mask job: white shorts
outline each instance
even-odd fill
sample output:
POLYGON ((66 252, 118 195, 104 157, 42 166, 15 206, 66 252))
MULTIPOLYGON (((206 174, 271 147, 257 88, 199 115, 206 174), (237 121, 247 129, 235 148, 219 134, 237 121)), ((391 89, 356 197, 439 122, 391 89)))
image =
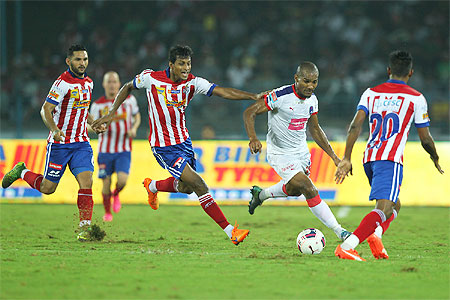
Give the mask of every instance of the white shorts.
POLYGON ((268 161, 271 166, 277 173, 282 179, 285 183, 289 182, 294 176, 300 172, 304 173, 305 175, 309 176, 311 163, 310 156, 309 152, 303 155, 289 155, 271 154, 267 154, 268 161))

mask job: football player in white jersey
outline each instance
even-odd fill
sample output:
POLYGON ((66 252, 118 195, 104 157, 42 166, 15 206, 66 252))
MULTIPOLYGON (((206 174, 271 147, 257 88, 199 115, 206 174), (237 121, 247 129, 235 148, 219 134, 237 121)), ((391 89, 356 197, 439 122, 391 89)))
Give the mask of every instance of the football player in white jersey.
POLYGON ((381 240, 382 235, 397 216, 400 208, 399 193, 403 175, 403 152, 411 125, 413 121, 424 149, 428 153, 438 171, 444 173, 439 164, 439 159, 432 136, 429 131, 429 121, 426 100, 422 94, 406 84, 413 74, 412 57, 409 52, 396 50, 390 53, 387 71, 389 78, 387 82, 366 90, 362 96, 348 131, 344 156, 337 169, 335 176, 337 183, 342 183, 348 173, 352 171, 351 156, 353 147, 361 131, 362 126, 367 115, 369 119, 370 137, 363 157, 364 169, 371 186, 370 200, 376 200, 375 209, 365 216, 356 230, 347 240, 336 248, 335 255, 342 259, 365 261, 354 248, 367 239, 373 255, 377 259, 388 259, 388 255, 381 240))
POLYGON ((151 207, 156 210, 160 206, 157 197, 157 192, 180 192, 189 194, 195 192, 199 198, 200 205, 203 209, 223 230, 231 240, 233 244, 237 245, 247 237, 249 230, 239 229, 229 223, 220 208, 214 200, 204 180, 196 171, 196 162, 192 144, 185 122, 185 109, 196 94, 203 94, 209 96, 214 95, 231 100, 255 100, 262 99, 263 94, 255 94, 232 88, 221 87, 203 78, 194 76, 191 72, 191 59, 193 52, 189 46, 176 45, 169 50, 169 66, 166 70, 154 71, 150 69, 145 70, 123 86, 116 97, 114 104, 109 114, 94 121, 94 126, 105 123, 109 125, 115 112, 133 89, 145 89, 147 93, 149 117, 149 141, 154 155, 158 163, 170 173, 172 177, 162 180, 152 180, 146 177, 143 182, 148 194, 148 201, 151 207))
POLYGON ((260 205, 268 198, 273 198, 304 195, 311 211, 320 221, 335 232, 340 240, 345 240, 351 233, 346 230, 339 224, 326 202, 322 201, 317 189, 309 177, 310 162, 310 155, 306 140, 306 127, 308 127, 312 137, 319 146, 324 150, 337 166, 340 160, 334 152, 325 134, 319 124, 317 115, 318 111, 318 100, 313 93, 318 84, 319 72, 315 64, 308 62, 302 62, 298 67, 294 79, 294 84, 284 86, 271 91, 262 101, 258 101, 246 109, 244 114, 245 127, 250 140, 249 145, 252 153, 260 152, 262 145, 257 137, 254 124, 256 115, 268 113, 267 158, 269 163, 282 179, 279 183, 265 189, 255 186, 251 189, 252 198, 249 204, 249 213, 253 214, 256 207, 260 205))

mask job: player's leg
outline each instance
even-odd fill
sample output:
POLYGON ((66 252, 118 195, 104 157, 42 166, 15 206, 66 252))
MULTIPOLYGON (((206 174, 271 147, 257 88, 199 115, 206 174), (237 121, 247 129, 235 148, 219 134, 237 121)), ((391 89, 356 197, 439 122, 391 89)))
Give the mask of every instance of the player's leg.
POLYGON ((184 185, 186 185, 192 189, 196 193, 199 198, 199 201, 203 209, 224 231, 229 237, 235 245, 237 245, 244 240, 249 233, 248 230, 239 229, 231 225, 227 220, 220 208, 214 200, 212 196, 209 192, 209 188, 199 174, 188 164, 186 164, 182 173, 180 177, 180 181, 184 185))
MULTIPOLYGON (((374 233, 376 228, 392 217, 397 200, 403 176, 403 170, 402 165, 389 161, 376 161, 364 164, 365 170, 371 184, 371 192, 369 198, 371 200, 376 200, 376 205, 375 209, 365 216, 358 227, 350 237, 341 245, 336 249, 335 254, 339 247, 343 250, 352 250, 374 233)), ((373 254, 377 259, 382 258, 388 258, 388 254, 380 240, 382 239, 377 239, 377 245, 373 244, 373 240, 369 243, 373 254)), ((376 235, 372 236, 376 239, 376 235)))
POLYGON ((263 189, 256 185, 251 188, 250 193, 252 194, 252 198, 249 203, 248 208, 249 206, 249 212, 252 216, 254 214, 254 210, 259 206, 266 200, 270 198, 285 198, 288 196, 285 191, 285 183, 283 179, 281 181, 267 188, 263 189))
POLYGON ((102 180, 102 192, 103 204, 105 212, 103 219, 106 222, 112 221, 113 217, 111 213, 111 176, 113 172, 112 155, 109 153, 105 153, 99 152, 97 158, 97 160, 99 169, 98 174, 98 178, 102 180))
POLYGON ((121 208, 121 204, 119 194, 123 189, 126 185, 130 168, 131 162, 131 152, 127 151, 128 152, 123 152, 114 154, 115 157, 114 162, 114 170, 117 175, 117 180, 116 187, 112 194, 114 202, 113 203, 113 209, 115 213, 119 212, 121 208))
POLYGON ((88 142, 83 142, 81 143, 73 143, 73 156, 69 163, 70 170, 75 177, 79 185, 79 188, 77 200, 77 204, 79 211, 80 223, 79 221, 80 232, 77 237, 79 241, 84 241, 90 239, 90 228, 93 210, 93 205, 94 203, 92 193, 93 178, 92 178, 94 169, 93 154, 91 146, 88 142))
POLYGON ((339 224, 327 203, 321 199, 317 189, 310 179, 304 172, 299 172, 293 176, 285 186, 286 193, 289 195, 299 195, 303 194, 305 196, 308 206, 313 214, 325 225, 329 228, 334 231, 338 238, 345 240, 351 233, 346 230, 339 224))
POLYGON ((113 220, 113 217, 111 211, 111 176, 106 176, 102 178, 102 192, 103 204, 105 212, 103 219, 105 222, 109 222, 113 220))

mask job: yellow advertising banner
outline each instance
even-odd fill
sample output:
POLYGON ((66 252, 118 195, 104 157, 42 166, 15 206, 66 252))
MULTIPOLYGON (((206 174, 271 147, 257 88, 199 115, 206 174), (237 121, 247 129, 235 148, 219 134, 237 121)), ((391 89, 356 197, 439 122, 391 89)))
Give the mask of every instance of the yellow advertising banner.
MULTIPOLYGON (((253 184, 264 188, 276 183, 281 179, 267 162, 264 143, 262 153, 255 155, 250 153, 247 141, 193 141, 197 161, 197 171, 208 185, 215 200, 223 204, 247 204, 250 198, 249 190, 253 184)), ((314 143, 309 143, 311 155, 311 179, 317 187, 322 198, 331 205, 373 205, 368 199, 370 187, 361 163, 365 142, 358 142, 353 149, 353 176, 349 176, 340 186, 334 183, 335 166, 329 157, 314 143)), ((422 148, 419 142, 409 142, 406 147, 404 158, 404 177, 400 195, 402 205, 450 206, 450 187, 447 173, 443 175, 438 173, 428 155, 422 148)), ((159 180, 171 176, 155 160, 147 141, 138 140, 133 142, 132 160, 130 173, 126 187, 120 194, 121 202, 146 204, 147 194, 141 183, 145 177, 159 180)), ((44 173, 46 140, 0 140, 0 173, 1 177, 19 161, 24 161, 29 169, 35 172, 44 173)), ((27 183, 20 179, 7 189, 0 189, 0 195, 3 201, 13 202, 20 201, 33 201, 49 203, 76 203, 78 189, 78 185, 74 177, 67 168, 55 193, 48 195, 44 195, 29 187, 27 183)), ((160 203, 198 205, 196 194, 187 195, 179 193, 158 193, 160 203)), ((437 147, 442 168, 450 173, 450 142, 438 142, 437 147)), ((286 199, 269 199, 266 204, 281 205, 306 205, 303 197, 290 197, 286 199)), ((102 182, 97 175, 98 168, 95 164, 93 192, 95 203, 102 203, 102 182)), ((331 143, 338 156, 342 156, 346 144, 339 142, 331 143)), ((95 162, 97 158, 97 140, 91 140, 95 162)), ((112 190, 115 185, 113 176, 112 190)))

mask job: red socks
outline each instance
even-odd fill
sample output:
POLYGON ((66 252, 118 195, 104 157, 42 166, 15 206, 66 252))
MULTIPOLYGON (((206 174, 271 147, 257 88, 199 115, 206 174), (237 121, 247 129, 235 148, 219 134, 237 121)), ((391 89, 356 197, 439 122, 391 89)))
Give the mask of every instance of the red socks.
POLYGON ((388 228, 389 228, 390 224, 397 216, 397 211, 394 209, 393 213, 389 219, 388 219, 379 226, 381 226, 383 230, 383 235, 388 228))
POLYGON ((156 181, 156 187, 157 191, 166 192, 177 192, 176 185, 176 179, 173 177, 169 177, 168 179, 156 181))
POLYGON ((229 223, 223 213, 219 207, 215 202, 210 193, 207 193, 199 197, 199 201, 202 207, 207 214, 223 229, 229 225, 229 223))
POLYGON ((358 227, 358 228, 352 233, 358 237, 360 243, 361 243, 365 240, 374 232, 377 227, 386 221, 386 217, 382 210, 377 209, 375 209, 365 216, 358 227))
POLYGON ((40 191, 40 186, 43 179, 43 175, 34 173, 30 171, 27 171, 25 174, 23 179, 33 188, 39 191, 40 191))
POLYGON ((102 192, 103 199, 103 203, 106 214, 107 213, 111 214, 111 204, 110 197, 111 199, 111 194, 103 194, 102 192))
POLYGON ((93 207, 92 189, 79 189, 78 194, 77 204, 79 209, 80 222, 86 221, 84 223, 89 225, 92 217, 93 207))
POLYGON ((314 198, 308 199, 306 199, 307 203, 310 208, 313 207, 314 207, 319 204, 320 204, 321 200, 322 201, 319 195, 320 194, 316 195, 314 198))

